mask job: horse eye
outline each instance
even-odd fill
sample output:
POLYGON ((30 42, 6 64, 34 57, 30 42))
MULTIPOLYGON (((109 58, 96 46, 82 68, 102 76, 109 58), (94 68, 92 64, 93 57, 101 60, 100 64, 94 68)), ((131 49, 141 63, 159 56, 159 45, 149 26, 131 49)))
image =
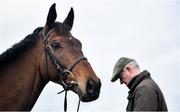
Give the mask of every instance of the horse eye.
POLYGON ((59 49, 61 47, 59 43, 57 42, 52 42, 51 45, 54 49, 59 49))

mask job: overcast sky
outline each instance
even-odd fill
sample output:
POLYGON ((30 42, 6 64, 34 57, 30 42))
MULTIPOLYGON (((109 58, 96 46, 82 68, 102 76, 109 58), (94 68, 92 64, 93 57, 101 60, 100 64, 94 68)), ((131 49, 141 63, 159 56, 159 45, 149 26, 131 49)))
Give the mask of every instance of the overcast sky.
MULTIPOLYGON (((56 3, 57 15, 57 20, 62 22, 67 15, 71 7, 74 7, 75 16, 74 25, 72 31, 73 35, 82 42, 84 54, 88 59, 96 73, 100 77, 102 84, 101 93, 99 99, 93 102, 87 103, 81 103, 80 111, 109 111, 113 112, 120 111, 125 111, 127 103, 127 96, 129 91, 125 85, 120 85, 118 81, 112 84, 110 81, 114 64, 120 57, 124 56, 136 59, 140 66, 142 71, 147 69, 151 74, 152 78, 157 82, 164 94, 168 107, 170 111, 180 111, 180 87, 179 89, 180 81, 180 1, 176 0, 37 0, 0 0, 0 53, 4 52, 5 50, 21 40, 29 34, 33 32, 34 29, 40 26, 44 26, 49 8, 54 3, 56 3)), ((63 111, 63 106, 64 94, 56 95, 63 88, 60 86, 51 82, 46 85, 32 111, 63 111)), ((70 91, 68 94, 68 110, 75 111, 77 107, 78 96, 70 91)))

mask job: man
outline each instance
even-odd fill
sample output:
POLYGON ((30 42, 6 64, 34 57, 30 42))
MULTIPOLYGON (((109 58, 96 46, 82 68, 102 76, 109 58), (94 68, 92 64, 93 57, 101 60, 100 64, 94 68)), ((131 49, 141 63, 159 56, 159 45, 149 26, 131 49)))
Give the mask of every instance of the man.
POLYGON ((111 81, 112 82, 116 81, 119 77, 120 81, 120 83, 123 84, 123 83, 130 89, 128 97, 127 97, 129 102, 128 103, 126 110, 129 111, 167 111, 167 108, 165 100, 163 95, 159 87, 153 80, 151 77, 149 72, 145 70, 146 71, 141 72, 139 66, 134 59, 132 59, 125 57, 121 57, 116 63, 114 67, 113 73, 111 81))

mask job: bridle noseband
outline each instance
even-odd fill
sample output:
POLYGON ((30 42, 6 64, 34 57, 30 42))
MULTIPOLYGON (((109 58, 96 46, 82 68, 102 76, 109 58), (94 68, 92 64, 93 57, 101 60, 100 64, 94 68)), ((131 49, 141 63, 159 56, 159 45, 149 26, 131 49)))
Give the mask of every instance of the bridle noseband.
MULTIPOLYGON (((51 29, 46 35, 43 29, 43 37, 44 49, 46 60, 45 59, 46 67, 46 76, 48 76, 48 57, 50 61, 53 66, 56 70, 59 76, 60 76, 60 80, 59 80, 55 83, 61 84, 63 87, 65 89, 57 94, 64 92, 65 91, 64 109, 64 111, 67 111, 67 92, 70 88, 74 86, 78 86, 77 83, 78 82, 72 81, 68 84, 66 83, 67 75, 72 75, 70 76, 74 77, 73 73, 71 72, 74 67, 81 61, 83 60, 87 60, 87 58, 83 56, 79 58, 72 64, 67 67, 67 69, 63 68, 61 64, 59 62, 53 55, 53 52, 52 54, 50 47, 49 49, 48 42, 49 44, 48 38, 50 35, 54 30, 54 29, 55 28, 51 29)), ((79 99, 78 107, 77 112, 79 109, 80 101, 79 99)))

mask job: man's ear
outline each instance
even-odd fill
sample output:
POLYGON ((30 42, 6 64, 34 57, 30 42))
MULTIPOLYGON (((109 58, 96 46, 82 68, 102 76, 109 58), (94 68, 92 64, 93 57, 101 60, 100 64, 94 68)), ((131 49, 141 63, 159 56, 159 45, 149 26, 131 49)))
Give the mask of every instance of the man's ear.
POLYGON ((52 29, 54 27, 55 21, 57 17, 56 9, 55 8, 56 4, 55 3, 50 7, 49 12, 47 18, 46 25, 45 25, 47 29, 48 30, 52 29))
POLYGON ((126 68, 125 69, 129 72, 131 72, 131 67, 130 66, 126 66, 126 68))
POLYGON ((71 9, 68 14, 68 15, 64 21, 63 24, 65 24, 70 32, 70 30, 71 30, 73 25, 74 19, 74 11, 72 7, 71 8, 71 9))

